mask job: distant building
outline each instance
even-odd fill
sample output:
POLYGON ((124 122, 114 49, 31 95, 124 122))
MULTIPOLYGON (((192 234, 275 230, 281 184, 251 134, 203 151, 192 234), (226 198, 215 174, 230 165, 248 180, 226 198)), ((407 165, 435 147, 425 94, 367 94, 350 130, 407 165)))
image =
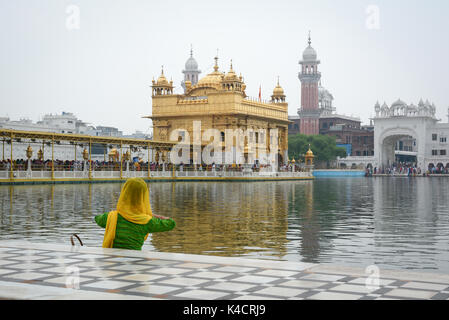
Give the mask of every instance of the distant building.
MULTIPOLYGON (((374 156, 374 130, 373 126, 362 126, 359 118, 351 117, 343 115, 333 114, 323 115, 322 114, 319 119, 319 134, 332 136, 335 137, 337 146, 345 148, 347 152, 347 156, 374 156)), ((300 133, 300 122, 298 116, 289 116, 289 120, 293 123, 290 124, 288 129, 289 135, 294 135, 300 133)))
POLYGON ((123 136, 122 131, 120 131, 116 128, 115 127, 101 126, 97 126, 96 128, 97 132, 96 136, 104 136, 117 137, 121 137, 123 136))
POLYGON ((374 132, 368 127, 361 126, 361 122, 360 119, 341 115, 330 115, 328 116, 324 116, 320 118, 320 134, 332 136, 336 138, 337 145, 344 147, 351 152, 347 152, 347 156, 374 156, 374 132))
POLYGON ((120 137, 127 138, 139 139, 148 140, 152 140, 152 134, 142 133, 144 132, 140 131, 137 130, 134 134, 130 135, 123 135, 120 137))
MULTIPOLYGON (((0 117, 0 128, 23 131, 33 131, 50 132, 68 134, 78 134, 94 136, 117 137, 141 139, 150 139, 153 137, 149 134, 145 134, 140 131, 136 131, 133 135, 125 135, 115 127, 103 126, 99 126, 95 127, 78 119, 73 113, 63 112, 60 114, 48 114, 43 116, 42 120, 35 122, 35 123, 28 119, 23 119, 11 121, 9 117, 0 117)), ((55 159, 64 160, 73 160, 76 148, 79 160, 84 147, 82 146, 73 146, 59 145, 55 150, 55 159)), ((103 144, 92 144, 92 159, 103 160, 105 155, 108 151, 103 144)), ((18 159, 26 159, 26 144, 18 145, 14 149, 14 153, 18 159)), ((2 157, 5 158, 5 151, 3 151, 2 157)), ((144 153, 141 157, 145 157, 144 153)))
POLYGON ((391 166, 400 161, 405 161, 416 164, 423 171, 434 168, 449 168, 449 123, 437 123, 440 121, 435 117, 436 107, 428 101, 425 102, 421 99, 417 106, 413 104, 408 105, 399 99, 390 106, 390 108, 385 102, 382 106, 377 102, 375 106, 375 111, 376 115, 373 120, 375 127, 375 154, 374 165, 381 167, 391 166))
POLYGON ((60 133, 79 134, 96 135, 96 128, 80 120, 71 113, 66 112, 62 112, 62 114, 58 115, 49 114, 45 115, 42 120, 35 123, 28 119, 21 119, 17 121, 12 121, 7 117, 0 117, 0 128, 28 131, 39 131, 60 133))
POLYGON ((320 62, 317 58, 317 53, 311 46, 311 39, 309 33, 308 46, 303 53, 303 59, 299 63, 301 66, 301 70, 298 75, 298 77, 301 83, 301 106, 298 112, 300 119, 300 133, 308 135, 319 134, 319 120, 321 112, 319 105, 319 83, 321 78, 321 74, 318 70, 318 66, 320 62))
POLYGON ((361 120, 357 118, 341 115, 335 113, 336 109, 333 105, 334 96, 321 84, 321 74, 318 70, 318 66, 321 62, 317 58, 317 54, 311 45, 311 40, 310 35, 308 41, 309 45, 303 53, 303 60, 300 61, 301 69, 299 76, 301 83, 301 105, 298 111, 298 116, 289 116, 290 123, 288 129, 289 135, 294 135, 300 133, 309 135, 316 134, 335 136, 337 145, 346 149, 348 156, 370 156, 374 155, 374 134, 372 126, 361 126, 361 120))
POLYGON ((288 116, 288 120, 291 122, 288 126, 288 135, 296 135, 300 133, 300 117, 298 116, 288 116))

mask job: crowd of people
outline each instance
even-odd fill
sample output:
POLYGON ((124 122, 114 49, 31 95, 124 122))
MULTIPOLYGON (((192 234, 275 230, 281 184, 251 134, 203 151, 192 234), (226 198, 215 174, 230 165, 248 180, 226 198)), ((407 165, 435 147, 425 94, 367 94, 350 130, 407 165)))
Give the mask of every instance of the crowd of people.
POLYGON ((411 176, 435 174, 449 174, 449 166, 443 167, 445 166, 431 166, 425 171, 421 170, 421 168, 417 167, 416 163, 407 163, 399 162, 394 164, 390 166, 377 168, 378 167, 370 167, 366 169, 366 176, 379 175, 377 174, 388 175, 404 175, 411 176))
MULTIPOLYGON (((119 161, 104 161, 92 160, 89 166, 89 161, 79 160, 47 160, 43 161, 38 159, 33 159, 31 162, 31 171, 52 171, 52 166, 54 171, 82 171, 86 170, 99 171, 118 171, 127 169, 127 163, 123 160, 121 167, 119 161)), ((228 171, 241 172, 246 167, 241 164, 204 164, 198 165, 181 163, 175 167, 175 170, 182 171, 228 171)), ((128 166, 130 171, 156 171, 173 171, 173 163, 163 163, 135 161, 130 161, 128 166)), ((28 160, 24 159, 18 159, 13 161, 13 171, 24 171, 28 170, 28 160)), ((285 172, 299 172, 303 170, 297 165, 290 164, 279 167, 278 171, 285 172)), ((267 171, 271 171, 271 165, 254 164, 250 167, 253 172, 267 171)), ((7 159, 0 161, 0 170, 5 171, 11 171, 11 161, 7 159)))
POLYGON ((445 166, 440 166, 434 167, 436 166, 430 166, 428 170, 428 174, 449 174, 449 166, 443 167, 445 166))
MULTIPOLYGON (((70 160, 47 160, 43 161, 34 158, 31 162, 31 170, 36 171, 51 171, 52 169, 56 171, 78 171, 89 170, 89 166, 92 171, 120 171, 120 162, 108 161, 94 161, 90 161, 70 160)), ((28 170, 28 160, 21 159, 13 160, 13 171, 24 171, 28 170)), ((133 171, 148 170, 148 163, 135 163, 131 162, 128 169, 133 171)), ((0 161, 0 170, 11 170, 11 161, 9 159, 0 161)), ((150 163, 150 168, 153 172, 159 170, 157 164, 150 163)), ((125 160, 122 164, 122 170, 126 170, 126 163, 125 160)))
POLYGON ((391 166, 387 167, 383 167, 379 168, 375 167, 372 171, 372 173, 376 175, 377 174, 398 175, 406 175, 410 176, 417 175, 421 175, 422 173, 420 168, 416 167, 416 165, 408 164, 402 164, 402 163, 397 165, 395 164, 391 166))

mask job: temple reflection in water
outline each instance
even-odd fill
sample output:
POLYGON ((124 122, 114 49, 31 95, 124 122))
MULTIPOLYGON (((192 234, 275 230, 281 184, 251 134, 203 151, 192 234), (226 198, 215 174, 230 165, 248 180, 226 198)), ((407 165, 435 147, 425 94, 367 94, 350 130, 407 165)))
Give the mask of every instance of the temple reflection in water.
MULTIPOLYGON (((174 217, 177 223, 176 229, 171 232, 153 235, 152 244, 160 251, 186 252, 200 254, 208 254, 228 256, 243 255, 253 252, 267 251, 265 255, 281 257, 286 253, 286 232, 288 228, 287 214, 288 210, 288 195, 278 184, 262 183, 172 183, 159 186, 157 191, 152 192, 152 207, 154 212, 174 217)), ((150 187, 155 188, 156 184, 150 187)))
MULTIPOLYGON (((448 213, 449 201, 449 187, 444 179, 398 178, 390 179, 369 178, 317 179, 313 181, 275 182, 162 182, 150 183, 150 196, 153 213, 173 217, 178 226, 172 231, 152 235, 144 246, 143 250, 230 256, 246 256, 256 258, 363 266, 374 264, 391 268, 449 271, 449 254, 447 250, 449 223, 448 213)), ((0 240, 11 239, 27 239, 36 242, 47 242, 70 245, 70 235, 77 232, 87 246, 101 247, 104 231, 96 225, 93 219, 94 215, 114 210, 120 193, 121 183, 104 184, 79 184, 12 186, 0 186, 0 240)))

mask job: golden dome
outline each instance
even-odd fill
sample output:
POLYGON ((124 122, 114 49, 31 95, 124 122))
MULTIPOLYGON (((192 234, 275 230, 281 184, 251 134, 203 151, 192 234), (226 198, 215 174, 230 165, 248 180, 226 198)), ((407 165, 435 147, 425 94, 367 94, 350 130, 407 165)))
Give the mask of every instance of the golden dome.
POLYGON ((224 80, 238 80, 238 78, 233 69, 232 63, 232 59, 231 61, 230 70, 226 75, 224 78, 224 80))
MULTIPOLYGON (((164 71, 162 66, 161 74, 157 80, 156 85, 159 86, 170 86, 172 82, 172 81, 169 83, 164 74, 164 71)), ((153 82, 154 84, 154 81, 153 82)))
POLYGON ((213 85, 215 86, 220 84, 223 78, 223 74, 217 71, 215 71, 211 73, 202 78, 198 81, 197 86, 213 85))
POLYGON ((284 91, 282 87, 280 86, 279 81, 279 77, 278 80, 277 85, 274 89, 273 92, 273 96, 284 96, 284 91))
POLYGON ((277 85, 273 91, 273 95, 275 96, 279 96, 284 95, 284 91, 283 88, 278 85, 278 87, 277 85))
POLYGON ((169 85, 168 81, 167 80, 163 74, 163 72, 160 77, 159 77, 157 81, 157 85, 169 85))
POLYGON ((314 155, 311 149, 310 150, 310 146, 309 145, 309 149, 306 153, 305 156, 308 157, 314 157, 314 155))
POLYGON ((210 86, 214 87, 218 89, 221 87, 221 83, 224 77, 224 74, 218 71, 218 65, 217 63, 218 57, 215 57, 215 62, 214 71, 211 73, 200 79, 195 87, 199 87, 210 86))

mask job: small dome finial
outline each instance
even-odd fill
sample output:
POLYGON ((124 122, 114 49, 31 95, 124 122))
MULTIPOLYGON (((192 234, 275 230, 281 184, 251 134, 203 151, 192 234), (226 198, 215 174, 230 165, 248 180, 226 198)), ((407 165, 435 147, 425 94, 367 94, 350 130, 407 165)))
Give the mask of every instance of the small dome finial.
POLYGON ((309 47, 311 44, 311 32, 309 29, 308 41, 309 47))
POLYGON ((214 57, 215 61, 214 71, 218 71, 218 47, 217 50, 217 54, 215 58, 214 57))
POLYGON ((164 73, 164 69, 163 71, 164 66, 162 64, 161 69, 161 73, 163 76, 164 73))
POLYGON ((279 76, 277 76, 277 84, 279 87, 279 76))
POLYGON ((191 44, 190 56, 193 57, 193 45, 191 44))

